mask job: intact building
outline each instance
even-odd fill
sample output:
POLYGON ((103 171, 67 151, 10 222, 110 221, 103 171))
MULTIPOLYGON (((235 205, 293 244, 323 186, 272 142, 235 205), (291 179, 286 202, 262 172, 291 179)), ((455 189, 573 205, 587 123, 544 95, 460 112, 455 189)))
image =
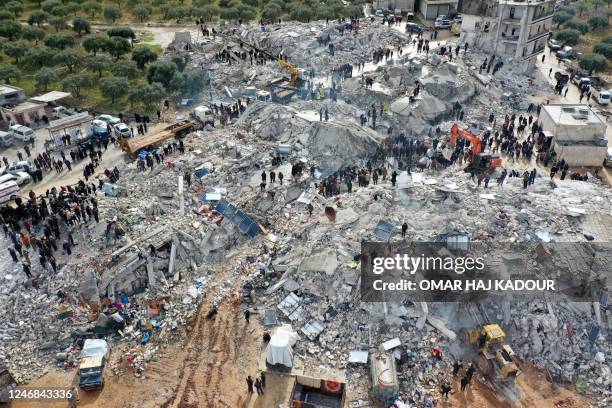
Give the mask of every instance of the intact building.
POLYGON ((511 59, 513 66, 517 68, 519 72, 526 72, 534 68, 539 54, 544 51, 552 23, 552 16, 554 12, 554 0, 477 0, 462 2, 460 12, 464 14, 461 30, 461 40, 503 58, 507 62, 511 59))
POLYGON ((602 165, 607 153, 606 124, 588 105, 572 104, 549 104, 542 107, 540 118, 544 132, 553 135, 553 147, 559 159, 565 159, 569 166, 578 167, 597 167, 602 165))
POLYGON ((418 0, 418 11, 422 14, 425 19, 430 20, 435 20, 438 16, 443 15, 447 16, 452 13, 457 11, 458 5, 459 0, 418 0))
POLYGON ((398 9, 405 13, 414 13, 414 0, 373 0, 373 10, 387 10, 394 11, 398 9))

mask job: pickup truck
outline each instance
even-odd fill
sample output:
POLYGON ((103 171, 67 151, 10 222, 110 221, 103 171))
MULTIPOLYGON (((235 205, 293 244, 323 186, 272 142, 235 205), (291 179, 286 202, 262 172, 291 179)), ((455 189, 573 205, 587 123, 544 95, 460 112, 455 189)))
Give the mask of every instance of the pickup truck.
POLYGON ((108 345, 105 340, 95 339, 86 339, 79 358, 79 387, 84 390, 95 390, 104 387, 104 370, 108 354, 108 345))

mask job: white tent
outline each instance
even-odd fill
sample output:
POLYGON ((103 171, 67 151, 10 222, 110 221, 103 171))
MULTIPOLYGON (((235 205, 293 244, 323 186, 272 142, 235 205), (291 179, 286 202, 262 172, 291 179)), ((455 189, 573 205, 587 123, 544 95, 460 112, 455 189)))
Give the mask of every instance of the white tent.
POLYGON ((277 330, 272 336, 266 350, 266 359, 267 363, 272 365, 281 364, 287 367, 292 367, 293 363, 293 352, 292 347, 300 337, 294 332, 291 326, 287 324, 280 327, 277 330))

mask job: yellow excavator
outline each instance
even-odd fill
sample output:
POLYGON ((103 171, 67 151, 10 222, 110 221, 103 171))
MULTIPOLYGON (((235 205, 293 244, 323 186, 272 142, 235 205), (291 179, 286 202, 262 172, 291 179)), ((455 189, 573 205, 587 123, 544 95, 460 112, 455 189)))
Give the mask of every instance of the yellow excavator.
POLYGON ((521 372, 516 362, 515 354, 511 346, 505 343, 506 335, 502 328, 497 324, 488 324, 479 329, 468 332, 468 339, 469 343, 476 346, 479 355, 476 362, 477 366, 485 376, 490 376, 497 366, 504 380, 511 380, 517 377, 521 372))

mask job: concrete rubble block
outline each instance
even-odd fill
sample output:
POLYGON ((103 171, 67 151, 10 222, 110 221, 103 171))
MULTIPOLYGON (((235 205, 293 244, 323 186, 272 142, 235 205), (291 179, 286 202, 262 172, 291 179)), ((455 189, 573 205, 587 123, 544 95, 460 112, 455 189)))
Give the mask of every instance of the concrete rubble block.
POLYGON ((322 272, 329 276, 333 275, 338 266, 338 262, 335 249, 326 248, 328 249, 316 250, 314 251, 302 261, 299 268, 299 272, 304 273, 322 272))

